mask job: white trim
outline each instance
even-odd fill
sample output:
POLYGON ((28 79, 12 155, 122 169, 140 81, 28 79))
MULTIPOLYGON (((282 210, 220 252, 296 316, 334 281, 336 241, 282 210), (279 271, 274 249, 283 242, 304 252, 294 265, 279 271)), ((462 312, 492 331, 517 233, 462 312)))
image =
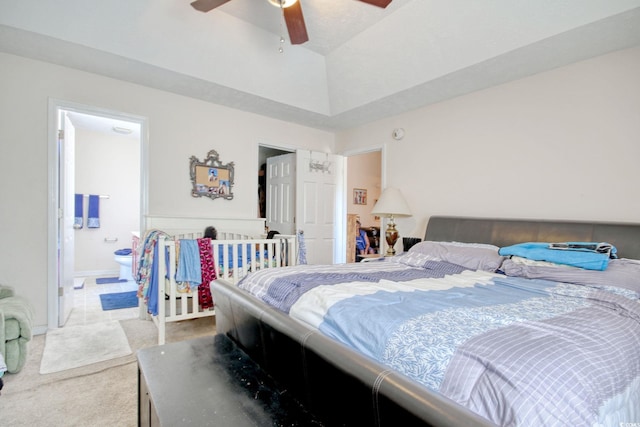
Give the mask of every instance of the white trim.
POLYGON ((57 143, 57 135, 58 125, 57 121, 58 111, 62 110, 112 118, 125 121, 139 123, 141 128, 140 139, 141 158, 140 169, 140 230, 146 229, 146 218, 148 211, 148 119, 144 117, 53 98, 48 98, 48 105, 48 222, 47 245, 47 318, 48 328, 53 329, 58 328, 58 310, 57 249, 58 227, 58 185, 59 159, 57 143))
POLYGON ((256 238, 262 236, 265 230, 265 220, 261 218, 242 218, 190 217, 152 216, 147 216, 146 219, 149 229, 157 229, 172 235, 194 233, 202 233, 207 226, 214 225, 218 232, 224 232, 245 234, 256 238))
MULTIPOLYGON (((378 146, 363 147, 345 151, 342 154, 345 159, 343 183, 343 188, 347 188, 348 169, 347 165, 348 163, 347 158, 353 156, 379 151, 381 152, 381 190, 386 187, 387 176, 386 172, 387 156, 387 144, 383 144, 378 146)), ((343 209, 346 218, 347 207, 350 195, 345 193, 343 200, 343 209)), ((380 242, 380 253, 387 250, 385 249, 386 242, 381 235, 380 242)), ((346 228, 347 224, 346 219, 342 225, 342 235, 345 236, 342 240, 346 240, 347 232, 346 228)), ((385 218, 380 218, 380 229, 384 231, 385 222, 385 218)), ((346 262, 346 241, 345 244, 345 253, 343 262, 346 262)))

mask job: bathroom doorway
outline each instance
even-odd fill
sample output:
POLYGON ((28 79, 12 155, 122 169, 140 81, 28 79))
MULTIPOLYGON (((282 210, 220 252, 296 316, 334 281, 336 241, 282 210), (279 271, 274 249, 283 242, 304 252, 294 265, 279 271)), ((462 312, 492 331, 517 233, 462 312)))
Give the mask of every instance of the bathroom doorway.
MULTIPOLYGON (((144 214, 147 210, 145 194, 146 180, 145 156, 146 152, 146 119, 122 113, 57 101, 50 105, 50 112, 55 118, 53 125, 57 147, 50 159, 50 169, 55 169, 53 175, 56 208, 50 216, 50 228, 55 229, 53 251, 50 244, 48 323, 50 328, 61 327, 68 321, 74 307, 84 303, 84 298, 78 298, 79 292, 90 283, 95 285, 97 277, 120 277, 122 268, 115 253, 132 247, 132 234, 144 229, 144 214)), ((92 294, 117 292, 123 284, 115 288, 111 285, 92 290, 92 294)), ((131 281, 127 285, 135 290, 135 283, 131 281)), ((87 297, 98 298, 87 291, 87 297)), ((76 307, 78 311, 87 307, 76 307)))

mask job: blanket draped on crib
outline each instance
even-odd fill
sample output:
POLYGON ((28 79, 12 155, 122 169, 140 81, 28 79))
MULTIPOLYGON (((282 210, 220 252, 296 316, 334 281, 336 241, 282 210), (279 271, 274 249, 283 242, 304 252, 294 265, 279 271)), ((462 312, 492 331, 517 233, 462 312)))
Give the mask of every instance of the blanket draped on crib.
MULTIPOLYGON (((195 240, 178 240, 179 253, 177 257, 178 263, 175 280, 185 284, 185 289, 179 291, 187 292, 194 291, 193 287, 197 287, 199 305, 201 309, 206 310, 214 307, 210 289, 210 283, 217 278, 212 250, 211 239, 207 238, 202 238, 195 240)), ((158 273, 159 262, 169 263, 167 254, 160 254, 158 250, 158 241, 160 237, 172 238, 168 234, 159 230, 150 230, 144 235, 141 255, 135 280, 138 285, 138 297, 144 299, 149 313, 155 317, 158 313, 158 290, 162 283, 158 273)))
POLYGON ((178 292, 190 292, 192 287, 199 287, 202 282, 202 275, 200 263, 200 249, 197 241, 190 239, 180 239, 176 244, 177 260, 177 267, 175 279, 178 285, 178 292))
POLYGON ((171 237, 166 233, 159 230, 148 230, 143 239, 143 243, 141 255, 139 261, 138 269, 135 280, 138 285, 138 289, 137 296, 144 299, 147 305, 149 314, 158 315, 158 290, 159 282, 157 266, 159 259, 157 248, 158 239, 161 237, 171 237))
POLYGON ((200 252, 201 277, 202 281, 201 286, 198 287, 198 296, 201 309, 206 310, 214 307, 214 305, 210 289, 210 283, 217 278, 213 257, 213 252, 210 238, 198 238, 197 242, 200 252))

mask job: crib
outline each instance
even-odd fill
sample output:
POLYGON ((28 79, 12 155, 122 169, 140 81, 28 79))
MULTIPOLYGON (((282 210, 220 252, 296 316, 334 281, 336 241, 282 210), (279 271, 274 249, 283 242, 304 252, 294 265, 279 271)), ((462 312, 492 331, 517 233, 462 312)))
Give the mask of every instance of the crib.
MULTIPOLYGON (((297 253, 296 236, 292 235, 276 235, 273 239, 253 238, 245 234, 219 232, 218 236, 223 239, 212 241, 212 252, 217 279, 235 284, 250 272, 262 269, 296 264, 297 253)), ((157 315, 148 315, 158 328, 158 345, 165 344, 166 323, 211 316, 215 316, 215 308, 205 309, 200 307, 197 289, 187 292, 180 290, 176 281, 177 259, 176 242, 181 239, 194 239, 200 237, 199 233, 190 233, 167 237, 159 237, 157 245, 158 254, 166 254, 166 262, 161 261, 155 267, 160 281, 163 285, 158 286, 158 310, 157 315)), ((139 303, 144 306, 145 313, 149 313, 143 298, 139 303)))

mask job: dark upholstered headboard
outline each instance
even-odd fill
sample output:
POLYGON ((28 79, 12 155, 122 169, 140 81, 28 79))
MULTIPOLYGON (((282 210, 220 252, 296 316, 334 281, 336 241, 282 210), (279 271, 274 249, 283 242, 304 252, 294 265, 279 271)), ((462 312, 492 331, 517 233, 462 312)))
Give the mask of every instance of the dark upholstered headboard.
POLYGON ((425 240, 438 241, 453 241, 473 243, 489 243, 500 247, 525 242, 565 242, 572 241, 595 242, 607 242, 612 244, 617 248, 619 257, 626 258, 640 259, 640 224, 634 223, 617 223, 570 221, 532 220, 434 216, 429 219, 425 235, 425 240))

